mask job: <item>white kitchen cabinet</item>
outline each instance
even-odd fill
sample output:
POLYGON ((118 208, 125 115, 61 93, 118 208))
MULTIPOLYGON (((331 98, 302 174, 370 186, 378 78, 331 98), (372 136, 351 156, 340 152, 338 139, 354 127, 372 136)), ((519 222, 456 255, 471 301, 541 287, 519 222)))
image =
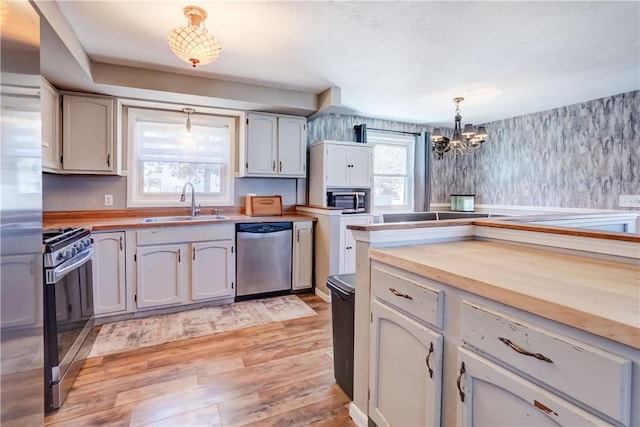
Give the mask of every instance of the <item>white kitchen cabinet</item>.
POLYGON ((135 231, 136 249, 135 264, 136 298, 136 308, 143 309, 182 304, 188 304, 210 300, 232 299, 235 294, 235 228, 231 223, 211 226, 154 228, 135 231))
POLYGON ((440 425, 440 406, 441 400, 443 339, 442 335, 419 322, 403 314, 399 310, 373 299, 371 308, 370 381, 369 417, 379 426, 433 426, 440 425))
POLYGON ((606 426, 613 425, 514 373, 507 370, 492 362, 461 347, 458 352, 457 379, 458 425, 465 426, 583 426, 589 425, 606 426))
POLYGON ((339 144, 326 144, 326 187, 371 187, 373 174, 373 151, 372 147, 364 144, 355 144, 351 145, 339 144))
POLYGON ((235 257, 234 244, 233 240, 223 240, 219 241, 214 241, 194 243, 191 244, 191 261, 190 265, 191 269, 191 300, 196 301, 232 297, 235 295, 235 257))
POLYGON ((241 146, 240 176, 285 177, 297 177, 304 178, 306 174, 306 117, 284 116, 259 113, 247 113, 246 125, 247 127, 245 144, 241 146))
POLYGON ((96 317, 126 312, 126 300, 125 257, 125 232, 109 232, 107 233, 93 233, 94 246, 94 253, 92 261, 94 304, 94 310, 96 317))
POLYGON ((61 150, 60 149, 60 97, 56 89, 45 80, 41 79, 41 129, 42 139, 41 143, 42 149, 42 170, 45 172, 53 172, 55 173, 59 171, 61 150))
POLYGON ((370 212, 370 195, 373 184, 373 147, 367 144, 339 141, 324 140, 313 143, 310 147, 309 194, 309 204, 323 207, 327 207, 327 191, 335 190, 350 191, 356 190, 365 191, 367 198, 365 212, 370 212))
POLYGON ((185 280, 185 269, 187 244, 167 244, 142 247, 138 247, 136 252, 136 280, 137 286, 135 302, 138 308, 158 307, 183 303, 183 296, 185 280))
POLYGON ((292 290, 308 289, 312 287, 313 257, 313 221, 301 221, 293 223, 294 242, 293 243, 293 262, 292 271, 293 277, 292 286, 292 290))
POLYGON ((356 257, 355 253, 356 249, 355 240, 351 231, 346 227, 349 225, 364 225, 372 223, 372 216, 370 215, 344 214, 340 220, 340 255, 339 274, 348 274, 355 273, 356 269, 356 257))
POLYGON ((118 134, 120 117, 119 112, 116 108, 116 100, 112 98, 68 95, 63 94, 62 129, 62 149, 61 172, 73 174, 119 174, 121 170, 120 159, 121 155, 120 138, 118 134))

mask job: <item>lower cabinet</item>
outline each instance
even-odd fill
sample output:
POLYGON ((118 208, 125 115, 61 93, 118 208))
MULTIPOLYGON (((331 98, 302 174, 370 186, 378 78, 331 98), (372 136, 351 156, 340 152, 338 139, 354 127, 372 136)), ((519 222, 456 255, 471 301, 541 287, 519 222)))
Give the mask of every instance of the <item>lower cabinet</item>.
POLYGON ((374 300, 372 306, 370 369, 370 382, 369 417, 379 426, 433 426, 440 425, 440 414, 441 400, 443 339, 442 335, 390 306, 374 300))
POLYGON ((624 426, 637 425, 638 415, 632 397, 636 396, 640 377, 635 369, 639 351, 594 335, 574 334, 568 327, 451 287, 433 280, 374 260, 371 265, 371 308, 368 416, 379 426, 422 426, 443 424, 466 426, 568 426, 607 425, 624 426), (449 344, 443 352, 443 340, 449 344), (446 295, 446 313, 443 302, 446 295))
POLYGON ((93 233, 94 247, 94 254, 92 259, 93 289, 94 310, 97 317, 119 313, 126 311, 125 246, 125 232, 110 232, 106 233, 93 233))
POLYGON ((458 354, 458 412, 461 419, 458 425, 465 426, 581 426, 595 425, 602 426, 613 426, 560 397, 480 356, 460 347, 458 354))
POLYGON ((144 309, 193 303, 235 297, 235 229, 233 224, 196 227, 178 227, 163 229, 146 229, 136 231, 135 276, 136 283, 135 304, 137 309, 144 309))
POLYGON ((221 241, 205 242, 194 243, 190 244, 191 248, 191 301, 197 301, 227 297, 233 297, 235 293, 235 258, 233 241, 225 240, 221 241))
POLYGON ((136 275, 137 289, 135 300, 137 308, 145 308, 170 305, 183 303, 183 293, 185 278, 184 258, 187 246, 183 245, 162 245, 143 247, 137 249, 136 259, 137 265, 136 275))
POLYGON ((340 274, 351 274, 356 272, 356 247, 352 232, 346 227, 349 225, 364 225, 372 223, 372 216, 370 215, 345 214, 341 219, 340 224, 340 259, 339 268, 340 274))
POLYGON ((292 285, 292 290, 297 290, 308 289, 312 287, 313 259, 313 221, 293 222, 293 259, 292 272, 293 276, 292 285))

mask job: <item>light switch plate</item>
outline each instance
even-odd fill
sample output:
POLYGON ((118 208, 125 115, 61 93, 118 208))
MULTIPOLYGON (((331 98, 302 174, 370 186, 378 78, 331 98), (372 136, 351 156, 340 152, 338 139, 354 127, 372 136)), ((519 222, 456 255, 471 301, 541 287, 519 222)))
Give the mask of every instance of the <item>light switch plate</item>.
POLYGON ((620 195, 619 198, 619 207, 640 207, 640 195, 620 195))

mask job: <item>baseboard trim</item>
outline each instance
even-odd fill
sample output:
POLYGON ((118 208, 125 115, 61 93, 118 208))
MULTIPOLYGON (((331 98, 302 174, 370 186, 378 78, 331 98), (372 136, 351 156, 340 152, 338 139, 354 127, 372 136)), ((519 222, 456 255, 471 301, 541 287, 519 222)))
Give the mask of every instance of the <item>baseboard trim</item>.
POLYGON ((315 294, 327 303, 331 303, 331 295, 329 294, 324 293, 324 292, 316 287, 315 292, 315 294))
POLYGON ((349 415, 358 427, 368 427, 368 419, 367 415, 362 412, 355 404, 353 401, 349 405, 349 415))

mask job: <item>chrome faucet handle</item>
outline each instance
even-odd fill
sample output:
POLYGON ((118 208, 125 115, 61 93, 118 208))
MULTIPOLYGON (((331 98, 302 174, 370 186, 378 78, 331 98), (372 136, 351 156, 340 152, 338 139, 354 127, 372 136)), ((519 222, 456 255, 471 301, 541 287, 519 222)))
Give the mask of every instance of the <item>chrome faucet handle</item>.
POLYGON ((196 216, 197 214, 201 212, 201 204, 199 204, 198 207, 193 210, 193 215, 191 216, 196 216))
POLYGON ((213 209, 213 214, 217 216, 220 214, 220 210, 216 208, 213 209))

